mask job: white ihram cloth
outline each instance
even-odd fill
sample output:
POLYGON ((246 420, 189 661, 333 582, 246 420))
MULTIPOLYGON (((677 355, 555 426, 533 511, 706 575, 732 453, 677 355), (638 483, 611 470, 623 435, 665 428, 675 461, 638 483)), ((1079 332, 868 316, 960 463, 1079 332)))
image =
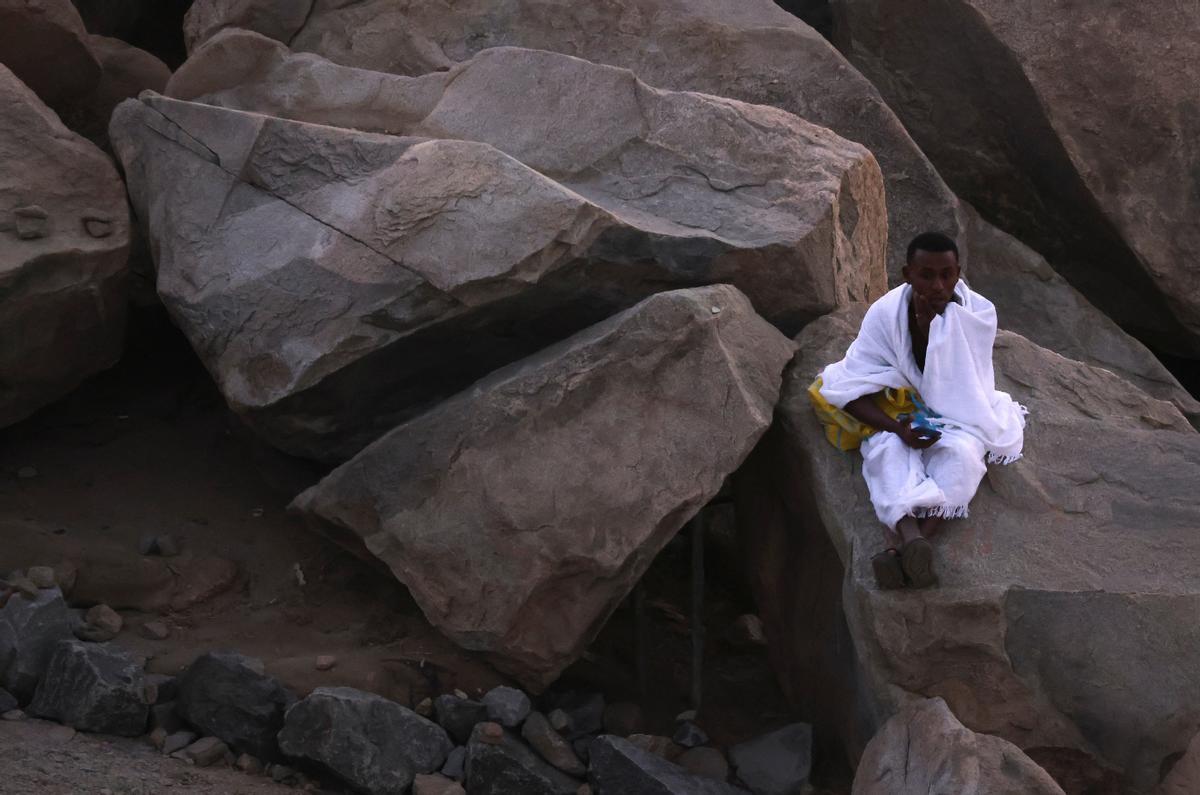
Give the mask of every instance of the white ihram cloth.
POLYGON ((869 307, 858 335, 841 361, 827 366, 822 373, 821 394, 838 409, 857 398, 889 388, 914 388, 930 411, 939 416, 932 420, 943 436, 925 451, 910 449, 897 435, 881 431, 862 442, 863 472, 877 516, 890 528, 906 515, 963 517, 985 471, 984 455, 990 463, 1008 464, 1021 458, 1026 409, 995 387, 992 352, 997 327, 995 306, 960 280, 954 289, 956 300, 931 322, 924 371, 919 368, 913 355, 908 315, 912 289, 907 283, 892 290, 869 307))

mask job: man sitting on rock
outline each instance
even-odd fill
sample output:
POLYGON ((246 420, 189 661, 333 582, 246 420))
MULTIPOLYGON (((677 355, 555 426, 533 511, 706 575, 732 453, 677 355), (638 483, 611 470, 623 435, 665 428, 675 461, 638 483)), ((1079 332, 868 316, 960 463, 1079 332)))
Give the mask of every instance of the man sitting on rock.
POLYGON ((863 459, 863 474, 876 515, 885 526, 886 549, 871 559, 879 588, 924 587, 937 583, 929 541, 944 519, 964 517, 989 463, 1009 464, 1022 456, 1025 408, 994 388, 992 352, 997 326, 995 306, 961 281, 956 242, 939 233, 924 233, 910 243, 903 272, 905 282, 869 306, 858 335, 841 361, 827 366, 810 392, 818 407, 851 415, 842 426, 857 425, 863 459))

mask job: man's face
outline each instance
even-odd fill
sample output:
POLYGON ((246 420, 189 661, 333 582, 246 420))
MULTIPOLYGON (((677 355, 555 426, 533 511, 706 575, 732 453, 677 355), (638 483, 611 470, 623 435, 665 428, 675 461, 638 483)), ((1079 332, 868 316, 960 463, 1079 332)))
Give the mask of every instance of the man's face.
POLYGON ((937 314, 941 314, 952 299, 954 288, 959 278, 960 270, 956 254, 952 251, 940 252, 931 252, 918 249, 914 254, 912 261, 903 268, 902 272, 907 283, 911 285, 919 306, 923 306, 937 314))

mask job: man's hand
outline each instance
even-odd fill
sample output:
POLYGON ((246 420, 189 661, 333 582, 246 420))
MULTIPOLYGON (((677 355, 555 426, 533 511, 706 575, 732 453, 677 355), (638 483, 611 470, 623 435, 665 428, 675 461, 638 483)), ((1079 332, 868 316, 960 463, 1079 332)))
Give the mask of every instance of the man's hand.
POLYGON ((921 450, 929 448, 940 439, 941 434, 935 431, 915 428, 905 422, 900 422, 893 432, 900 437, 905 444, 911 448, 921 450))

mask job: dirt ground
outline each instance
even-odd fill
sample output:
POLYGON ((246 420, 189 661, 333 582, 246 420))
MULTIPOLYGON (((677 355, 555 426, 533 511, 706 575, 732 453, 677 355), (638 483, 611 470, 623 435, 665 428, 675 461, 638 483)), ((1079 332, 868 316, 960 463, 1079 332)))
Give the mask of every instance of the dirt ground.
MULTIPOLYGON (((321 476, 318 466, 281 455, 257 441, 225 407, 210 379, 181 336, 159 315, 140 317, 124 362, 25 422, 0 432, 0 571, 69 560, 79 568, 76 602, 104 601, 122 612, 127 626, 116 641, 147 657, 147 670, 176 675, 205 650, 232 649, 263 659, 267 670, 302 695, 319 685, 346 685, 371 690, 411 707, 425 697, 458 688, 474 695, 506 680, 481 661, 448 642, 428 625, 403 585, 311 532, 285 510, 290 499, 321 476), (172 558, 144 557, 137 548, 142 535, 168 533, 182 541, 182 554, 172 558), (142 638, 140 624, 161 617, 172 630, 166 641, 142 638), (315 657, 330 654, 338 659, 332 671, 316 671, 315 657)), ((670 733, 673 715, 689 707, 688 546, 682 535, 664 550, 644 580, 648 616, 647 695, 638 694, 631 608, 621 607, 581 661, 564 675, 559 685, 599 688, 609 701, 627 699, 643 704, 650 733, 670 733)), ((705 616, 707 631, 704 701, 699 720, 718 745, 727 745, 801 718, 788 712, 762 648, 734 648, 720 638, 737 614, 751 610, 727 535, 710 543, 705 616)), ((846 779, 844 766, 836 759, 821 763, 831 781, 846 779)), ((0 769, 5 774, 16 766, 6 748, 0 769)), ((124 742, 107 746, 115 757, 127 750, 124 742)))

